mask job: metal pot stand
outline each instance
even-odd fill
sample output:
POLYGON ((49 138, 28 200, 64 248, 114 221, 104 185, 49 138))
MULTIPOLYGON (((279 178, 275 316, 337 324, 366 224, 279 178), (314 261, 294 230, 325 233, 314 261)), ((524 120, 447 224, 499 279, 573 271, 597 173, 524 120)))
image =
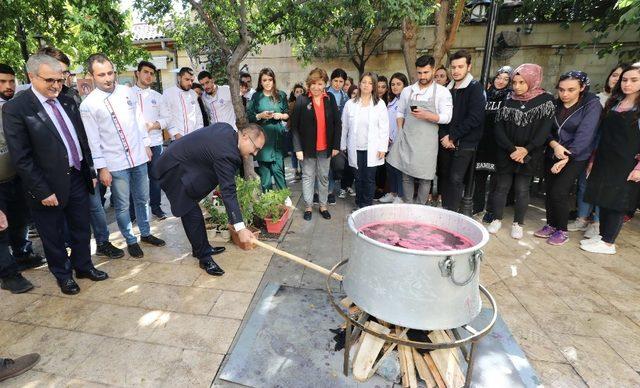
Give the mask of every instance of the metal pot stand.
POLYGON ((346 325, 343 371, 345 376, 349 376, 349 357, 352 338, 356 337, 362 331, 382 339, 385 341, 418 349, 434 350, 441 349, 459 348, 461 351, 467 364, 465 380, 465 388, 470 386, 475 358, 476 348, 479 341, 490 332, 496 322, 498 316, 497 305, 494 298, 483 285, 479 285, 479 290, 488 300, 492 310, 491 318, 488 324, 480 329, 473 328, 468 324, 462 326, 458 328, 452 328, 456 340, 451 342, 433 343, 408 340, 401 339, 397 337, 378 333, 368 329, 364 325, 369 317, 368 313, 364 312, 359 319, 352 318, 347 311, 343 310, 331 289, 332 276, 337 270, 348 262, 348 258, 336 264, 331 270, 329 275, 326 279, 326 287, 329 297, 329 301, 336 311, 345 319, 346 325), (463 331, 470 334, 462 338, 459 334, 463 331))

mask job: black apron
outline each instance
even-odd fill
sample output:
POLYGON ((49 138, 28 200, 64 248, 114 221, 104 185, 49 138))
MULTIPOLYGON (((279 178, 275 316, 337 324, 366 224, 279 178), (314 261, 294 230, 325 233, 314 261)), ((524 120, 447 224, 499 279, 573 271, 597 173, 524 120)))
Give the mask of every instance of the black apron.
POLYGON ((596 157, 591 174, 588 178, 585 196, 585 202, 613 210, 624 211, 635 209, 640 188, 640 183, 627 181, 628 176, 638 162, 635 158, 640 152, 640 130, 635 111, 619 112, 612 110, 607 113, 602 122, 600 128, 602 136, 598 145, 596 157))

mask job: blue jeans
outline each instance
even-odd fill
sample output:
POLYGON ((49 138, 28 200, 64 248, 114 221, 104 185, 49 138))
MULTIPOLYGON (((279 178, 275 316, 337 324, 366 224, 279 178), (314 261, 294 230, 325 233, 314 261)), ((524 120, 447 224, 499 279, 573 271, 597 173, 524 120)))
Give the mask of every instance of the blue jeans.
POLYGON ((111 172, 112 176, 112 183, 111 187, 112 195, 112 200, 115 210, 116 220, 119 228, 128 245, 133 244, 137 242, 137 238, 133 235, 132 224, 129 212, 129 199, 130 193, 133 198, 137 223, 142 237, 150 236, 149 213, 149 188, 147 163, 124 170, 111 172))
POLYGON ((100 245, 109 241, 109 230, 106 221, 106 217, 100 194, 102 185, 99 181, 95 188, 95 193, 89 196, 90 214, 90 223, 97 245, 100 245))
POLYGON ((593 210, 593 222, 599 222, 600 207, 584 202, 584 196, 586 189, 587 185, 586 170, 580 174, 578 178, 577 201, 577 216, 581 218, 588 218, 593 210))
MULTIPOLYGON (((151 174, 149 174, 149 188, 150 206, 152 213, 158 213, 162 212, 161 205, 161 189, 159 181, 151 176, 151 174)), ((152 154, 152 158, 150 162, 148 162, 148 168, 149 172, 150 172, 154 165, 163 152, 163 146, 161 145, 150 147, 152 154)))

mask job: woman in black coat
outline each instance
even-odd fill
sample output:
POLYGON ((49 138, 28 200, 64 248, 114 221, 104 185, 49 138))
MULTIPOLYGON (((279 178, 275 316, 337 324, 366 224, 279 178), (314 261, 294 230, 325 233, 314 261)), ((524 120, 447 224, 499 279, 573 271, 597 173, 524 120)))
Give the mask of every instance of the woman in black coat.
POLYGON ((498 149, 496 156, 497 185, 493 203, 494 219, 487 229, 490 233, 495 234, 501 227, 501 222, 508 193, 513 183, 515 195, 515 211, 511 234, 512 238, 519 239, 523 237, 523 225, 529 201, 529 187, 534 171, 536 162, 541 159, 545 144, 549 135, 555 112, 555 106, 553 102, 553 96, 540 87, 542 79, 542 68, 535 64, 523 64, 514 71, 512 86, 513 90, 497 114, 494 130, 498 149))
POLYGON ((319 210, 323 218, 330 219, 331 215, 327 209, 328 189, 328 176, 331 158, 339 153, 341 137, 341 120, 339 112, 334 96, 324 90, 328 79, 327 73, 322 69, 316 68, 310 72, 306 80, 308 92, 297 97, 289 123, 293 139, 293 149, 297 158, 302 164, 302 185, 303 197, 306 204, 304 215, 304 220, 311 220, 315 182, 318 177, 319 210))
POLYGON ((595 253, 616 254, 615 240, 621 229, 625 213, 631 209, 635 209, 640 191, 640 65, 634 64, 624 69, 605 107, 600 127, 601 136, 592 170, 587 179, 586 202, 600 206, 600 238, 581 240, 581 249, 595 253))

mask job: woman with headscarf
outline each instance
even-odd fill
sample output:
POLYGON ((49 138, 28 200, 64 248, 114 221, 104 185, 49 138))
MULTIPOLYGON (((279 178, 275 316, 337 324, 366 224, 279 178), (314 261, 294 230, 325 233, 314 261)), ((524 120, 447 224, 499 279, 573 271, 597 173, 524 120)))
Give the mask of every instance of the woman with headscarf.
POLYGON ((588 176, 585 200, 600 207, 600 238, 585 239, 581 241, 581 249, 595 253, 616 254, 615 241, 622 227, 625 213, 636 208, 640 187, 640 63, 624 68, 605 107, 600 127, 601 138, 598 145, 592 171, 588 176))
POLYGON ((550 245, 564 245, 569 239, 567 230, 569 211, 569 195, 574 183, 580 174, 586 167, 594 148, 594 141, 602 108, 596 95, 589 92, 590 81, 586 73, 579 71, 570 71, 561 75, 556 86, 558 93, 555 116, 545 155, 546 211, 547 224, 533 234, 537 237, 545 238, 550 245))
POLYGON ((500 229, 508 192, 513 184, 515 195, 515 212, 511 232, 511 238, 518 239, 523 237, 523 225, 529 203, 529 187, 534 171, 535 162, 542 157, 544 145, 549 135, 555 112, 553 97, 540 86, 542 81, 543 71, 539 65, 533 64, 522 64, 513 72, 512 91, 497 114, 494 131, 498 149, 496 157, 497 184, 493 202, 494 219, 487 229, 492 234, 497 233, 500 229))
POLYGON ((493 221, 492 203, 496 185, 495 162, 495 157, 497 150, 497 144, 495 139, 494 130, 496 115, 511 91, 510 87, 512 67, 508 66, 504 66, 499 68, 486 94, 485 121, 483 135, 477 149, 475 175, 475 186, 473 200, 473 213, 476 214, 483 211, 486 203, 487 207, 487 211, 483 217, 483 222, 489 223, 493 221), (489 183, 489 192, 487 198, 487 177, 491 176, 489 183))

